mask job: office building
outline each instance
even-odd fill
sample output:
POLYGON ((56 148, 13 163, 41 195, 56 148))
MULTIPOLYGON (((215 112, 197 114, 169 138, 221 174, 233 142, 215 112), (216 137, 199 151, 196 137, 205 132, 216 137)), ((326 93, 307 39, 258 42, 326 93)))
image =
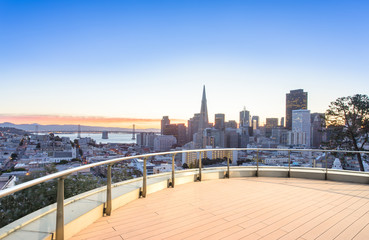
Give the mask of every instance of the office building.
POLYGON ((198 132, 199 129, 200 115, 199 113, 195 113, 193 117, 188 120, 188 125, 187 134, 188 142, 193 141, 194 139, 194 134, 198 132))
POLYGON ((280 122, 280 126, 283 127, 285 126, 285 119, 286 118, 282 117, 280 122))
POLYGON ((225 144, 227 148, 237 148, 239 145, 239 135, 236 128, 227 128, 225 131, 225 144))
POLYGON ((286 95, 286 119, 285 117, 286 124, 286 128, 290 130, 292 129, 292 112, 293 110, 306 109, 308 108, 308 93, 303 91, 303 89, 298 89, 296 90, 291 90, 289 94, 288 92, 286 95))
POLYGON ((225 128, 228 128, 237 129, 237 122, 234 120, 229 120, 231 121, 225 122, 225 128))
POLYGON ((214 128, 220 130, 224 130, 225 128, 225 114, 217 113, 219 114, 215 114, 214 124, 214 128))
POLYGON ((250 112, 245 109, 247 108, 244 108, 240 113, 239 129, 240 128, 248 128, 250 125, 250 112))
POLYGON ((161 121, 161 132, 162 136, 164 134, 164 130, 165 126, 170 124, 170 121, 168 116, 163 116, 163 117, 161 121))
POLYGON ((294 138, 293 145, 302 145, 308 148, 309 148, 311 144, 310 145, 311 137, 310 139, 311 133, 311 123, 310 110, 305 110, 302 109, 298 110, 293 110, 292 113, 292 133, 294 134, 294 138))
POLYGON ((201 148, 205 147, 204 130, 209 127, 208 115, 207 104, 206 95, 205 86, 203 86, 203 91, 201 105, 200 113, 199 118, 198 130, 196 136, 196 138, 194 138, 195 144, 195 148, 201 148))
POLYGON ((201 130, 205 129, 209 127, 208 115, 207 104, 206 93, 205 88, 205 84, 203 87, 203 91, 201 104, 200 115, 200 120, 199 127, 201 130))
POLYGON ((272 133, 272 129, 277 127, 278 125, 278 118, 266 118, 265 131, 265 135, 267 138, 271 137, 272 133))
POLYGON ((138 146, 142 147, 146 147, 152 149, 154 148, 154 140, 157 135, 155 133, 151 132, 145 132, 143 133, 138 133, 136 138, 136 142, 138 146))
POLYGON ((258 129, 259 129, 259 116, 252 116, 252 126, 253 130, 258 129))
POLYGON ((319 148, 321 144, 325 139, 326 132, 325 131, 325 114, 323 113, 312 113, 311 116, 311 144, 312 148, 319 148))
POLYGON ((183 124, 177 124, 177 135, 176 140, 177 138, 177 144, 178 146, 182 146, 187 143, 187 127, 183 124))
POLYGON ((159 135, 154 138, 154 151, 161 152, 165 151, 169 151, 177 142, 176 138, 174 136, 168 135, 159 135))
POLYGON ((163 126, 162 127, 162 135, 170 135, 175 137, 177 141, 177 145, 180 146, 184 145, 187 141, 187 129, 185 125, 184 124, 168 124, 168 122, 170 123, 170 121, 168 117, 166 116, 164 117, 163 116, 162 124, 163 122, 167 123, 163 126))

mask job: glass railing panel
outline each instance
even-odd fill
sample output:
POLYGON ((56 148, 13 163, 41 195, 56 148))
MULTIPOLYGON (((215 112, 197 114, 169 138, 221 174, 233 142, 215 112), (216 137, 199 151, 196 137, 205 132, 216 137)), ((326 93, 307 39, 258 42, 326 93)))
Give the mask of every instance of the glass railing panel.
POLYGON ((365 172, 369 172, 369 154, 367 153, 362 153, 361 156, 363 163, 363 167, 365 172))
POLYGON ((51 180, 25 189, 4 197, 0 199, 0 228, 16 220, 33 212, 56 202, 56 180, 51 180))
POLYGON ((289 151, 281 150, 272 150, 270 151, 259 151, 259 166, 282 167, 288 167, 289 159, 289 151))
POLYGON ((227 162, 229 157, 230 163, 230 165, 232 161, 232 157, 230 151, 224 150, 215 150, 213 151, 205 152, 204 157, 202 157, 202 167, 205 168, 225 167, 227 166, 227 162))
POLYGON ((257 151, 255 150, 244 150, 240 151, 236 151, 238 152, 238 158, 236 166, 255 166, 256 168, 257 162, 257 151))
MULTIPOLYGON (((147 159, 147 170, 148 176, 160 174, 165 173, 171 173, 173 164, 172 165, 173 158, 172 154, 166 154, 168 155, 155 156, 147 159)), ((174 159, 174 167, 176 170, 177 164, 180 165, 180 163, 177 163, 176 159, 174 159)))
MULTIPOLYGON (((53 179, 11 194, 0 199, 0 228, 20 218, 56 202, 57 179, 53 179)), ((100 177, 96 176, 90 171, 85 171, 82 173, 75 173, 66 177, 63 184, 65 185, 64 192, 65 199, 72 197, 77 195, 106 185, 106 180, 100 177)), ((29 181, 33 179, 42 176, 37 173, 35 175, 31 174, 24 177, 20 177, 17 182, 17 184, 29 181)))
POLYGON ((293 149, 291 149, 290 152, 290 164, 291 168, 309 168, 313 167, 313 153, 310 151, 301 151, 293 149))
POLYGON ((325 155, 328 153, 316 151, 313 150, 312 152, 311 159, 311 167, 314 168, 325 168, 325 155))
MULTIPOLYGON (((142 171, 139 169, 133 166, 132 166, 127 162, 122 161, 112 165, 112 183, 118 183, 127 180, 139 177, 142 177, 142 171)), ((107 166, 101 166, 105 168, 105 173, 107 170, 107 166)))

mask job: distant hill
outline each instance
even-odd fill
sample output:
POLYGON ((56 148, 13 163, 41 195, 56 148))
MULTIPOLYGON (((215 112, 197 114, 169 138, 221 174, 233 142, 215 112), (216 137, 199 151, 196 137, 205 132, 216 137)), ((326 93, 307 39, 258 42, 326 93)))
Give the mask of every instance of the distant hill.
MULTIPOLYGON (((5 123, 0 123, 0 127, 9 128, 14 128, 19 129, 30 132, 35 132, 36 130, 36 125, 37 127, 39 132, 77 132, 78 130, 78 125, 41 125, 36 123, 30 124, 15 124, 7 122, 3 122, 5 123)), ((108 127, 91 126, 87 126, 81 125, 80 127, 82 132, 101 131, 119 131, 132 132, 132 129, 128 128, 108 127)), ((156 132, 161 131, 158 129, 136 129, 136 132, 156 132)))
MULTIPOLYGON (((5 132, 14 134, 23 135, 27 134, 29 132, 24 131, 24 130, 11 127, 0 127, 0 132, 5 132)), ((0 135, 1 137, 1 133, 0 135)))

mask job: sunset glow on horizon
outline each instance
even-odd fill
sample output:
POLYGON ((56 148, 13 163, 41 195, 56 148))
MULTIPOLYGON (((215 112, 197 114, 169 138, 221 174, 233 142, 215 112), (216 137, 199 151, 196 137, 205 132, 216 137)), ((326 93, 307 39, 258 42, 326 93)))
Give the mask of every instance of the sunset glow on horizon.
MULTIPOLYGON (((127 118, 116 118, 84 116, 73 116, 39 115, 0 115, 0 123, 9 122, 15 124, 31 124, 36 123, 42 125, 82 125, 89 126, 108 127, 131 128, 134 123, 136 128, 137 129, 145 129, 149 128, 160 129, 160 123, 161 119, 149 119, 127 118)), ((186 120, 176 119, 171 119, 171 123, 183 123, 187 125, 186 120)))

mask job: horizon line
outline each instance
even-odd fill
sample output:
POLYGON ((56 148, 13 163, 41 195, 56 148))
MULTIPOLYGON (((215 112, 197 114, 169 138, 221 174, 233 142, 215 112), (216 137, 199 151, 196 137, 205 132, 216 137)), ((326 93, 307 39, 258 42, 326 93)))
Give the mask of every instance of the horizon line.
MULTIPOLYGON (((127 118, 111 117, 89 116, 72 116, 50 115, 31 115, 23 114, 25 115, 13 114, 0 114, 0 122, 6 123, 7 122, 15 124, 28 124, 51 125, 81 125, 95 127, 130 128, 135 124, 136 129, 150 129, 148 128, 160 129, 161 119, 145 118, 127 118)), ((181 119, 169 119, 174 123, 187 123, 187 120, 181 119)))

